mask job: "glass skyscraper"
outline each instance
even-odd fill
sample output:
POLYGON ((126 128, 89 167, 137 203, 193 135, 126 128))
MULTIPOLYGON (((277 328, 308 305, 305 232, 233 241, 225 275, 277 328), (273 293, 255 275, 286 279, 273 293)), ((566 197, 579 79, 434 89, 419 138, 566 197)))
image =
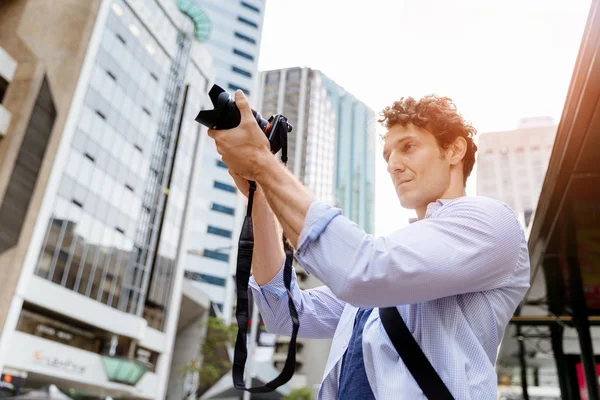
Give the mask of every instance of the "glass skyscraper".
POLYGON ((263 72, 261 82, 261 113, 266 116, 279 113, 285 115, 295 127, 288 140, 289 169, 315 193, 318 199, 340 207, 345 215, 371 234, 374 230, 374 216, 376 116, 375 112, 324 74, 319 71, 308 68, 290 68, 263 72))
MULTIPOLYGON (((288 167, 315 195, 318 200, 340 207, 345 215, 357 223, 368 232, 373 233, 374 219, 375 113, 321 72, 313 69, 296 67, 261 72, 260 111, 266 118, 274 114, 284 114, 295 127, 288 137, 288 167)), ((298 354, 294 384, 314 387, 320 383, 331 341, 298 339, 298 354)), ((300 265, 295 265, 300 287, 306 289, 322 285, 314 276, 306 274, 300 265)), ((282 368, 289 338, 278 338, 273 362, 276 367, 282 368)))
MULTIPOLYGON (((190 51, 191 37, 173 31, 176 41, 166 52, 124 1, 115 0, 109 15, 75 132, 36 270, 37 275, 125 312, 143 316, 155 329, 162 329, 177 248, 194 147, 197 136, 196 131, 176 132, 183 100, 183 81, 190 51)), ((156 17, 167 19, 165 14, 151 8, 156 17)))
MULTIPOLYGON (((223 164, 212 140, 206 140, 202 145, 198 169, 199 177, 194 186, 192 200, 190 206, 192 210, 189 220, 190 234, 185 256, 185 277, 208 294, 211 300, 222 312, 223 319, 227 322, 231 322, 234 305, 234 287, 235 263, 237 252, 237 236, 236 231, 241 225, 240 217, 244 215, 245 198, 239 194, 225 164, 223 164)), ((258 66, 265 2, 257 0, 190 0, 201 6, 211 23, 210 36, 204 46, 211 55, 215 69, 215 83, 231 94, 240 89, 246 93, 251 104, 255 104, 255 90, 258 80, 258 66)))
POLYGON ((0 42, 17 59, 19 82, 12 82, 3 105, 20 110, 2 142, 17 156, 7 173, 7 195, 0 198, 0 220, 10 223, 10 229, 0 229, 0 262, 9 261, 18 272, 11 281, 8 310, 0 342, 0 367, 32 374, 31 386, 54 383, 65 390, 79 390, 98 397, 164 398, 179 314, 184 276, 182 263, 190 189, 196 175, 196 161, 206 129, 193 120, 199 110, 211 105, 207 93, 216 75, 211 57, 199 40, 206 38, 208 19, 193 0, 63 0, 51 8, 32 0, 23 0, 0 5, 0 22, 8 35, 6 42, 0 42), (134 366, 145 371, 141 380, 124 384, 107 365, 134 366))
POLYGON ((323 81, 328 93, 337 121, 337 140, 335 178, 335 193, 336 205, 341 208, 346 216, 357 223, 368 233, 374 233, 375 160, 376 130, 376 116, 375 112, 341 87, 328 77, 323 74, 323 81))

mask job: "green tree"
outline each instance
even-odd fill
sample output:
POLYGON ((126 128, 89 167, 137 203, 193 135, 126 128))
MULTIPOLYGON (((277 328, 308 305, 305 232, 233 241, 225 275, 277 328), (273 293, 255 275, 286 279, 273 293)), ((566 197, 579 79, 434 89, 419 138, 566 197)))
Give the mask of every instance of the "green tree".
POLYGON ((307 387, 302 387, 304 388, 298 388, 293 390, 286 396, 281 399, 283 400, 312 400, 313 398, 311 389, 307 387))
POLYGON ((206 321, 207 329, 204 341, 201 347, 202 363, 193 360, 186 364, 181 369, 181 373, 184 375, 189 372, 199 372, 199 382, 198 395, 202 394, 212 386, 231 369, 232 365, 229 359, 227 348, 234 344, 237 331, 236 326, 227 326, 222 319, 210 316, 206 321))

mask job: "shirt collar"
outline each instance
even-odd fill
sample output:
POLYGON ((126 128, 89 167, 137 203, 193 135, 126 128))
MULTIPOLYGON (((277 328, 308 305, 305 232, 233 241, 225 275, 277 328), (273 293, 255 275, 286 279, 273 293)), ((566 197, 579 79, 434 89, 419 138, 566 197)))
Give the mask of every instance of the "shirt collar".
POLYGON ((438 210, 443 206, 452 200, 453 199, 439 199, 435 201, 430 203, 427 207, 426 212, 424 219, 430 218, 434 212, 438 210))
MULTIPOLYGON (((438 210, 443 206, 449 202, 453 200, 454 199, 439 199, 435 201, 430 203, 427 207, 426 212, 424 219, 430 218, 434 212, 438 210)), ((411 218, 409 221, 411 224, 418 221, 418 218, 411 218)))

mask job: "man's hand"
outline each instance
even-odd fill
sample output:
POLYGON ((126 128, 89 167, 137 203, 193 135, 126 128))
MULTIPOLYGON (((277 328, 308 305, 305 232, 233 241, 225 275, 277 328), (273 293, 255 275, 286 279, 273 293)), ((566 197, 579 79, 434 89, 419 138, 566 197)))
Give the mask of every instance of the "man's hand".
POLYGON ((208 135, 215 140, 218 153, 222 156, 222 161, 240 177, 249 180, 254 180, 260 173, 262 168, 269 159, 274 157, 270 150, 270 145, 267 137, 257 124, 247 100, 242 91, 238 90, 235 94, 235 101, 241 115, 241 119, 240 123, 237 127, 226 130, 208 130, 208 135))
MULTIPOLYGON (((264 195, 269 207, 279 221, 286 236, 290 241, 293 247, 297 247, 298 239, 303 227, 308 209, 314 200, 313 196, 296 177, 281 164, 271 152, 269 141, 256 122, 246 98, 240 90, 235 92, 235 101, 241 115, 241 121, 237 127, 226 130, 208 130, 209 136, 215 140, 217 151, 222 155, 222 160, 236 176, 233 177, 239 189, 247 196, 248 192, 247 182, 241 180, 254 180, 260 188, 260 198, 264 195)), ((272 253, 270 249, 264 254, 272 253)), ((256 209, 260 208, 257 202, 256 209)))

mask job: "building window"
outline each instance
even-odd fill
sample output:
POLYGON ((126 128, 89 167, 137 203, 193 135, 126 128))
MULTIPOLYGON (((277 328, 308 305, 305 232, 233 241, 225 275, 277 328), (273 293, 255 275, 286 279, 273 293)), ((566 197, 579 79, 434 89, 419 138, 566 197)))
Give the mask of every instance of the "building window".
POLYGON ((126 45, 126 41, 125 40, 121 35, 117 33, 116 35, 117 39, 123 43, 125 45, 126 45))
POLYGON ((17 325, 17 331, 28 333, 28 334, 59 343, 92 352, 96 352, 97 344, 102 338, 96 337, 94 333, 91 329, 84 329, 80 326, 77 326, 68 322, 59 320, 50 316, 43 315, 40 313, 24 309, 20 313, 17 325))
POLYGON ((232 67, 232 71, 247 77, 251 78, 252 76, 253 75, 249 72, 240 68, 233 66, 232 67))
POLYGON ((258 28, 258 24, 243 17, 239 16, 238 17, 238 21, 255 28, 258 28))
POLYGON ((245 35, 238 32, 234 32, 234 36, 240 39, 248 42, 252 44, 256 44, 256 40, 250 37, 245 35))
POLYGON ((208 233, 228 238, 232 238, 232 232, 229 230, 224 229, 215 227, 213 226, 208 226, 207 230, 207 234, 208 233))
POLYGON ((253 61, 254 59, 255 58, 251 55, 237 49, 233 49, 233 53, 239 56, 247 59, 253 61))
MULTIPOLYGON (((8 88, 8 82, 7 80, 0 76, 0 104, 2 103, 4 96, 8 88)), ((237 37, 237 32, 236 35, 237 37)))
POLYGON ((220 286, 225 286, 225 279, 205 274, 192 272, 190 271, 184 271, 184 277, 191 280, 202 282, 220 286))
POLYGON ((221 205, 216 203, 212 203, 211 210, 219 212, 230 215, 234 215, 235 212, 234 208, 229 207, 221 205))
POLYGON ((233 193, 237 193, 237 189, 235 187, 228 184, 222 183, 223 182, 214 181, 214 188, 222 190, 233 193))
POLYGON ((246 89, 231 83, 228 86, 228 88, 235 91, 239 90, 243 91, 246 95, 249 95, 251 93, 246 89))
POLYGON ((242 1, 241 0, 241 5, 246 8, 258 13, 260 13, 260 9, 246 2, 242 1))
POLYGON ((226 164, 222 161, 220 160, 216 160, 216 165, 219 167, 227 169, 228 168, 227 164, 226 164))
POLYGON ((204 257, 213 259, 221 261, 228 262, 229 260, 229 254, 222 253, 215 251, 205 249, 204 251, 203 249, 203 255, 204 257))

